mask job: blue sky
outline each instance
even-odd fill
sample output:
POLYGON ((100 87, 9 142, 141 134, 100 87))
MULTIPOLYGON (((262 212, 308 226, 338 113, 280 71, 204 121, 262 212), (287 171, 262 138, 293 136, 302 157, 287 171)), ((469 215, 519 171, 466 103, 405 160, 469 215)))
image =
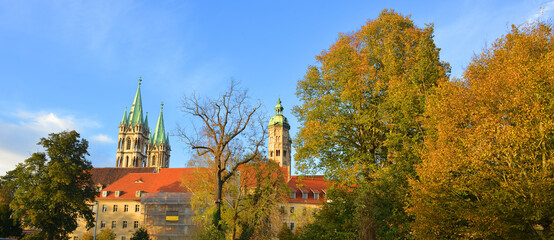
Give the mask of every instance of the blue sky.
MULTIPOLYGON (((241 86, 249 89, 250 96, 263 104, 268 117, 272 116, 277 97, 281 98, 291 125, 291 134, 296 135, 298 124, 290 109, 299 103, 295 95, 297 81, 303 77, 308 65, 315 64, 315 56, 335 42, 339 33, 348 33, 356 30, 368 20, 376 18, 383 9, 390 8, 412 18, 421 28, 427 23, 434 23, 436 44, 441 50, 441 59, 452 64, 452 76, 460 76, 472 57, 507 32, 512 24, 518 25, 538 19, 548 20, 554 12, 554 1, 125 1, 18 1, 0 0, 0 175, 13 168, 33 153, 42 150, 35 144, 50 132, 75 129, 90 142, 88 159, 97 167, 115 167, 117 128, 126 107, 130 107, 136 90, 138 77, 143 76, 142 88, 143 110, 149 112, 150 129, 154 129, 162 100, 164 104, 165 129, 173 134, 178 124, 186 124, 191 121, 178 110, 183 96, 194 92, 201 96, 213 97, 225 90, 232 78, 241 82, 241 86)), ((185 167, 191 152, 173 135, 170 167, 185 167)))

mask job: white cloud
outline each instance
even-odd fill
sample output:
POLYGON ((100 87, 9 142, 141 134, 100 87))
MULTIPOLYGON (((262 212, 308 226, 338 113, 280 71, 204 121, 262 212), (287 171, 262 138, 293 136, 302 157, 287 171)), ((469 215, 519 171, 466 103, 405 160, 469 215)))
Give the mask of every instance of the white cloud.
POLYGON ((64 116, 59 116, 54 113, 50 112, 36 112, 18 111, 14 116, 19 119, 19 124, 23 127, 29 128, 41 132, 46 133, 57 132, 67 130, 76 130, 78 131, 84 128, 93 127, 97 127, 100 125, 98 123, 84 119, 76 119, 72 115, 64 116))
POLYGON ((541 6, 539 10, 534 14, 530 16, 527 20, 528 23, 531 23, 540 20, 542 20, 550 18, 554 9, 554 1, 549 1, 551 2, 547 2, 544 6, 541 6))
POLYGON ((106 143, 112 143, 116 141, 112 139, 107 136, 102 134, 97 134, 99 135, 92 136, 92 140, 97 142, 106 143))
POLYGON ((22 162, 27 158, 31 156, 27 156, 12 152, 12 151, 0 148, 0 175, 4 175, 7 171, 13 170, 17 164, 22 162))
MULTIPOLYGON (((8 113, 4 115, 0 115, 0 174, 4 174, 8 170, 14 169, 17 163, 21 163, 35 152, 43 151, 42 147, 37 145, 41 137, 47 137, 49 133, 67 130, 76 130, 80 132, 86 129, 99 127, 100 125, 92 120, 77 118, 71 115, 64 115, 51 112, 40 111, 36 112, 22 111, 17 111, 14 113, 8 113)), ((100 136, 99 140, 105 142, 111 140, 106 137, 103 140, 100 136)))

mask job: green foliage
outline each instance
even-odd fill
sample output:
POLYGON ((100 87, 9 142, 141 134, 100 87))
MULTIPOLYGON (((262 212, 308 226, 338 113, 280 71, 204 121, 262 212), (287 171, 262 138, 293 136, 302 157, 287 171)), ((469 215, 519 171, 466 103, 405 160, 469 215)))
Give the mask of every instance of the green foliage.
POLYGON ((200 240, 224 240, 225 236, 223 232, 217 229, 217 227, 212 224, 207 224, 202 228, 198 229, 195 235, 195 239, 200 240))
POLYGON ((99 240, 115 240, 117 236, 116 235, 112 229, 108 228, 104 229, 98 233, 96 239, 99 240))
POLYGON ((18 237, 22 235, 21 223, 19 219, 14 219, 12 216, 13 211, 8 207, 13 197, 13 193, 14 189, 7 184, 2 184, 5 183, 5 179, 0 179, 0 237, 18 237))
POLYGON ((280 168, 278 164, 272 160, 264 159, 256 162, 245 165, 241 170, 240 179, 240 184, 243 197, 238 198, 240 201, 235 209, 237 212, 236 224, 240 225, 240 239, 265 239, 274 237, 271 227, 271 223, 276 221, 278 214, 278 204, 282 203, 288 195, 290 189, 286 184, 280 168))
MULTIPOLYGON (((280 230, 277 235, 277 238, 280 240, 295 240, 297 239, 293 232, 292 231, 284 222, 280 230)), ((314 239, 318 239, 318 238, 311 238, 314 239)))
POLYGON ((337 239, 356 239, 358 234, 358 225, 356 217, 356 201, 358 197, 356 192, 352 189, 340 188, 332 188, 328 190, 327 200, 328 199, 332 201, 325 203, 321 209, 315 215, 315 220, 311 223, 300 229, 297 234, 299 239, 337 239))
POLYGON ((22 240, 43 240, 47 238, 43 232, 36 232, 34 233, 25 234, 21 239, 22 240))
POLYGON ((88 142, 80 137, 76 131, 53 133, 47 138, 42 138, 39 144, 45 149, 47 153, 35 153, 23 163, 17 165, 16 169, 8 173, 10 177, 9 184, 15 188, 14 197, 10 204, 15 218, 22 219, 23 225, 41 229, 47 239, 62 238, 76 229, 77 225, 77 217, 85 218, 88 227, 92 227, 94 222, 93 212, 87 202, 93 201, 96 193, 93 189, 89 171, 92 167, 91 163, 85 159, 87 152, 88 142))
POLYGON ((427 126, 431 133, 426 140, 427 152, 417 170, 419 178, 412 181, 412 205, 409 210, 415 216, 414 233, 419 239, 452 239, 457 238, 470 239, 549 239, 553 238, 554 212, 554 133, 554 36, 551 24, 535 23, 521 27, 515 27, 505 36, 497 40, 491 47, 475 57, 464 73, 464 79, 443 84, 429 103, 427 126))
POLYGON ((142 227, 138 229, 137 229, 130 239, 131 240, 149 240, 151 239, 146 229, 142 227))
POLYGON ((384 10, 377 19, 368 21, 361 29, 350 34, 341 34, 336 43, 317 57, 318 65, 309 67, 304 78, 298 82, 297 95, 302 103, 293 110, 301 125, 295 141, 297 168, 306 173, 323 171, 329 178, 351 184, 359 184, 364 196, 357 204, 360 238, 364 239, 378 236, 382 238, 408 238, 409 227, 403 226, 412 220, 404 211, 409 193, 408 179, 415 176, 414 165, 420 162, 420 151, 424 135, 423 121, 427 97, 439 83, 447 80, 449 66, 439 60, 439 50, 433 42, 433 26, 429 25, 422 29, 415 26, 412 20, 393 11, 384 10))
POLYGON ((89 231, 90 232, 87 232, 79 239, 84 240, 93 240, 94 238, 93 233, 89 231))

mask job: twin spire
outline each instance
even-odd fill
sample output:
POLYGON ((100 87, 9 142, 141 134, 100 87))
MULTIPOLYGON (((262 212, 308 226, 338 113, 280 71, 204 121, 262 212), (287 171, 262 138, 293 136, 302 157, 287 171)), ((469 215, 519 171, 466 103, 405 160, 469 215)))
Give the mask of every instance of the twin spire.
POLYGON ((169 140, 168 135, 165 134, 165 131, 163 117, 163 102, 162 102, 159 116, 154 133, 153 134, 149 139, 149 143, 155 145, 165 144, 169 145, 169 140))
MULTIPOLYGON (((139 76, 139 84, 129 114, 127 114, 127 107, 125 110, 121 125, 128 126, 133 126, 140 125, 148 129, 149 129, 148 122, 148 113, 146 113, 146 117, 143 117, 142 101, 140 88, 142 80, 139 76)), ((169 140, 168 136, 165 132, 164 124, 163 119, 163 103, 162 101, 159 117, 156 126, 155 130, 152 134, 149 139, 149 143, 154 145, 165 144, 169 145, 169 140)))

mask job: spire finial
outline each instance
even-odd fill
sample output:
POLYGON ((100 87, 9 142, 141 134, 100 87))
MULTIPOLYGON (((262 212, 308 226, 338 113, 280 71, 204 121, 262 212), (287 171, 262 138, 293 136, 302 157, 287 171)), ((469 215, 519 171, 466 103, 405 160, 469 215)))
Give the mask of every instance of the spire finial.
POLYGON ((282 107, 280 98, 278 98, 277 105, 275 107, 275 115, 282 115, 282 113, 284 108, 282 107))
POLYGON ((139 81, 138 79, 139 83, 139 87, 141 85, 142 79, 140 75, 139 77, 139 81))
POLYGON ((164 104, 162 100, 161 105, 161 109, 163 109, 164 104))

